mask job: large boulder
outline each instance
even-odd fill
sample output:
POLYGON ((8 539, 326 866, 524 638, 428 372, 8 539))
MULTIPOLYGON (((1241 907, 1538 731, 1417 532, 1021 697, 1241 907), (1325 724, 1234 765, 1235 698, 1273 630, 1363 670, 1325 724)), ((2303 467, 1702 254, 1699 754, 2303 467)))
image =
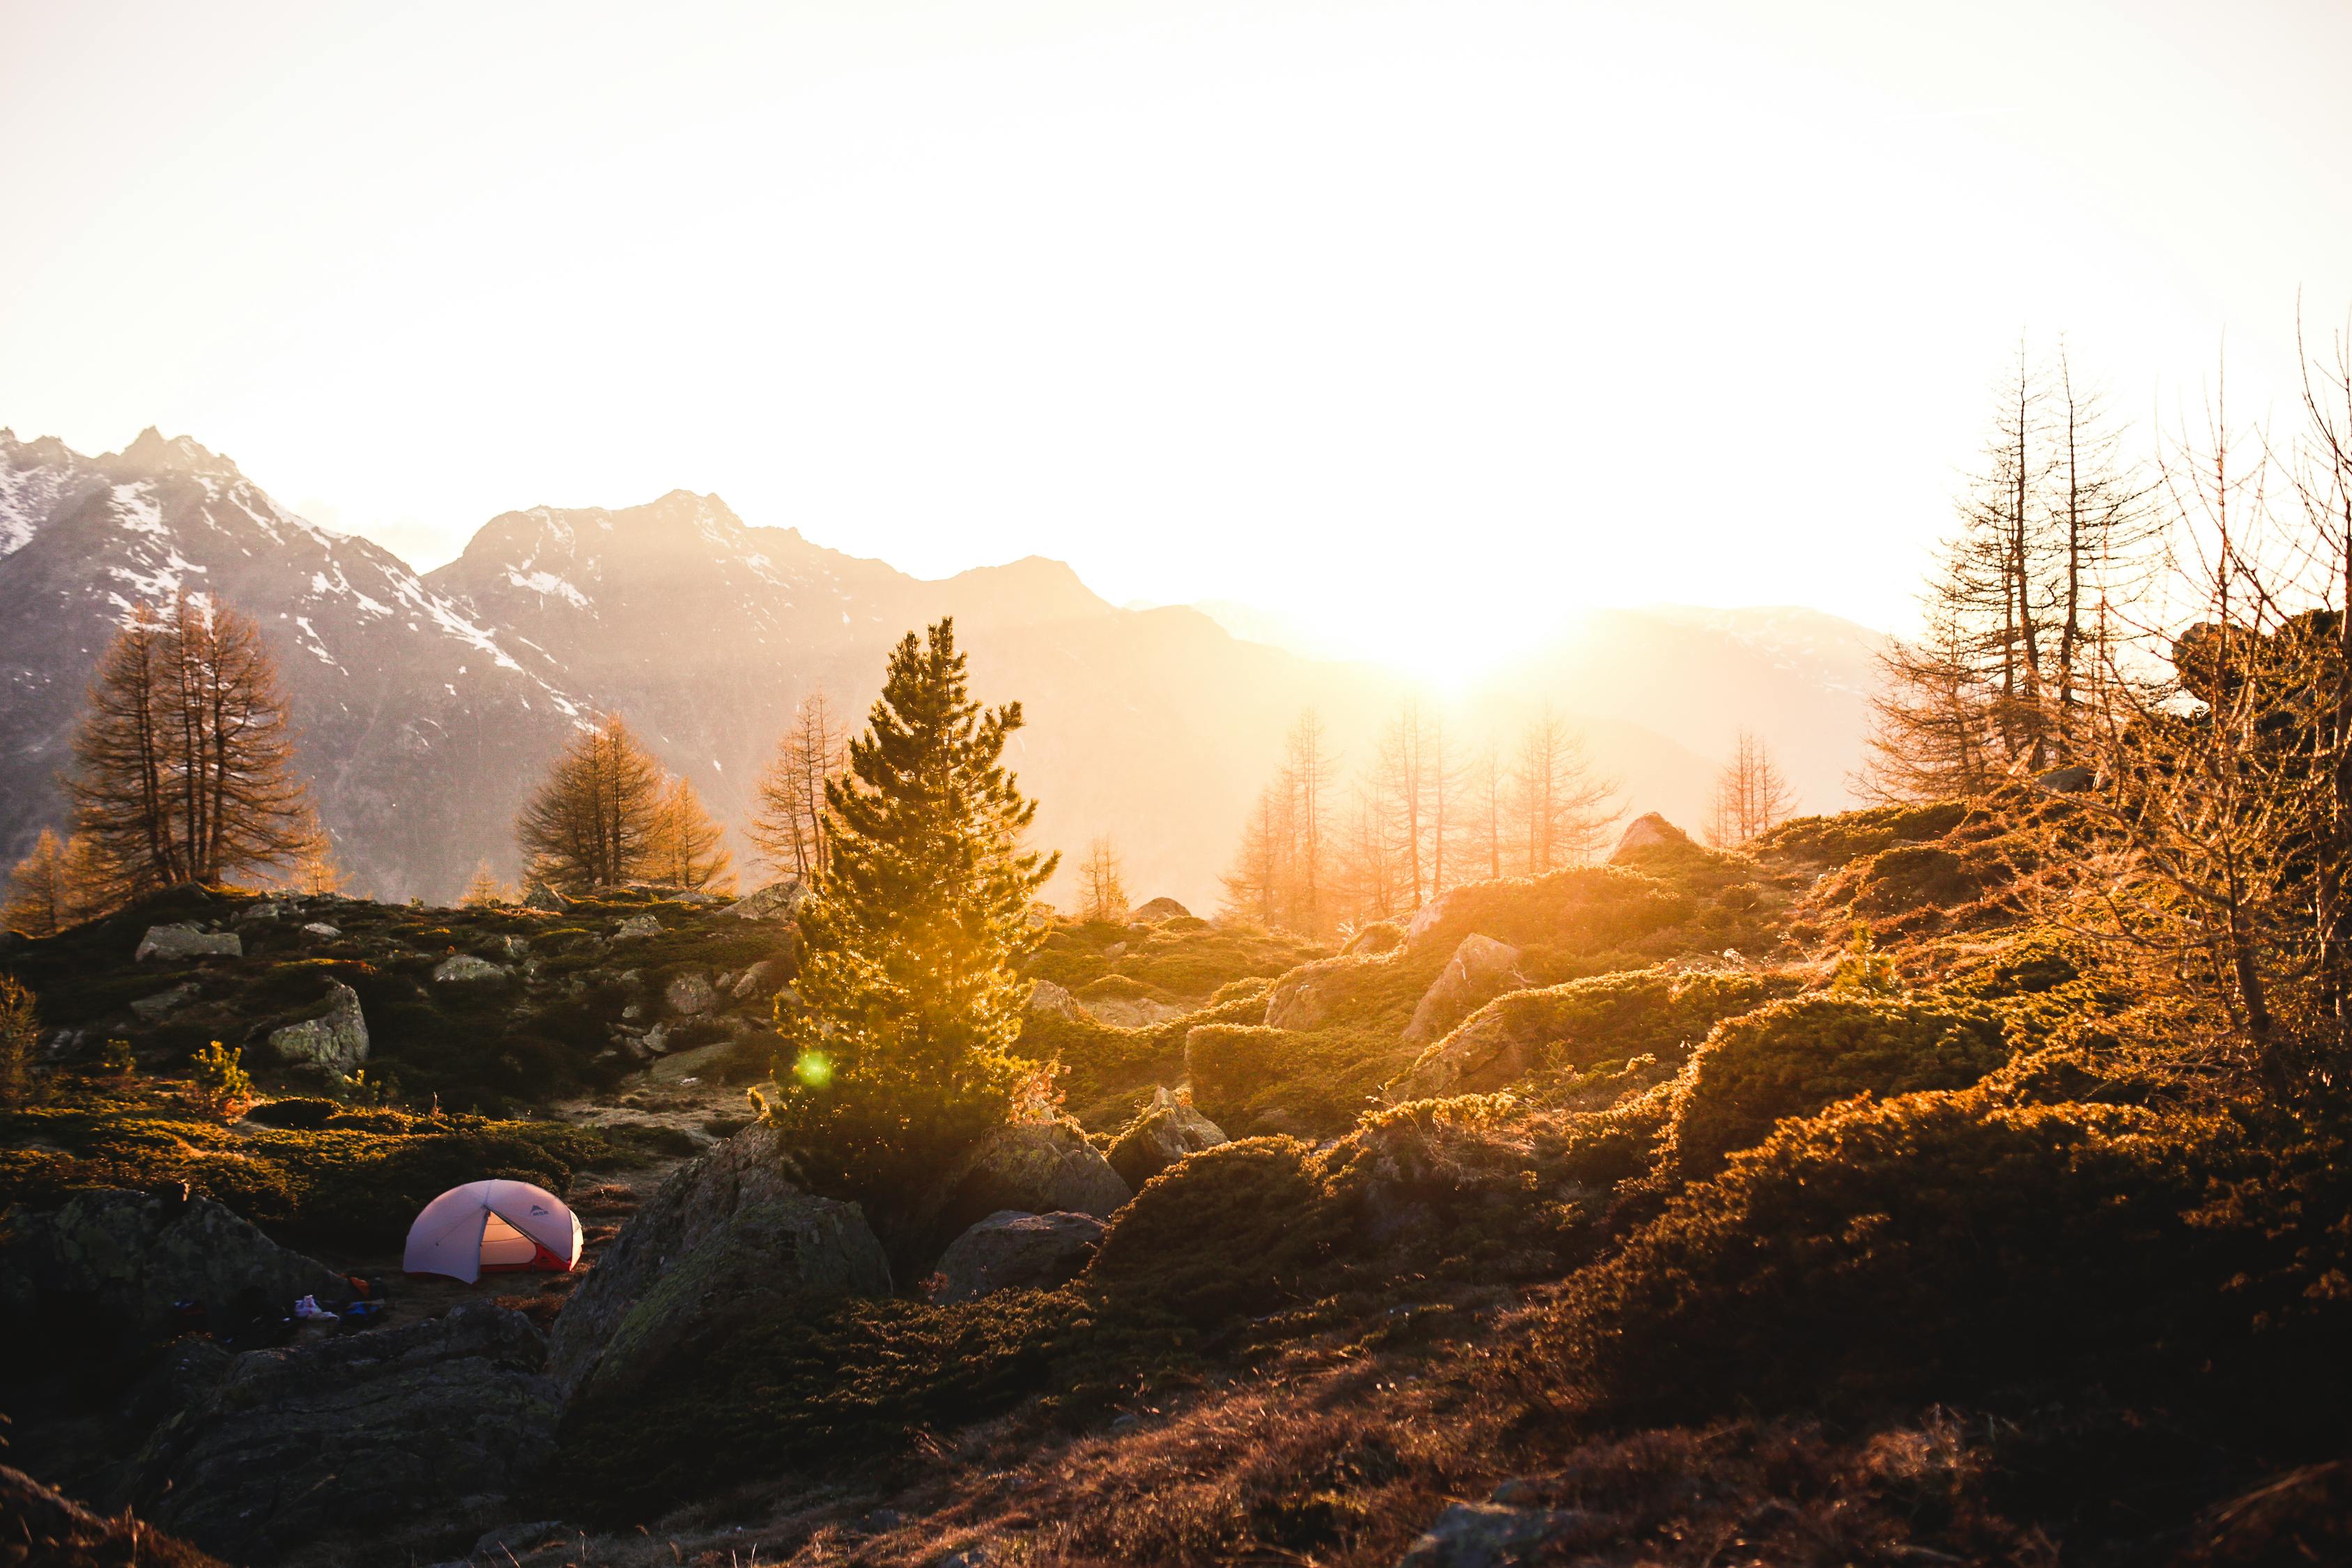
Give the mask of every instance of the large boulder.
POLYGON ((1074 1121, 1005 1124, 991 1131, 952 1164, 935 1190, 929 1208, 933 1235, 943 1239, 956 1236, 989 1215, 1006 1210, 1034 1214, 1063 1212, 1108 1217, 1129 1200, 1132 1192, 1074 1121))
POLYGON ((129 1004, 131 1012, 144 1023, 156 1023, 200 995, 200 987, 193 981, 187 981, 149 996, 135 1000, 129 1004))
POLYGON ((1077 1004, 1087 1015, 1100 1023, 1122 1028, 1147 1028, 1184 1015, 1188 1008, 1149 997, 1111 995, 1087 998, 1077 1004))
POLYGON ((1077 1001, 1066 988, 1051 981, 1039 980, 1034 984, 1027 1008, 1031 1013, 1053 1016, 1074 1022, 1079 1021, 1082 1016, 1077 1001))
POLYGON ((1528 1028, 1519 1016, 1496 1008, 1483 1008, 1419 1055, 1404 1074, 1383 1089, 1389 1103, 1496 1091, 1530 1072, 1547 1035, 1528 1028))
POLYGON ((730 995, 740 1001, 773 996, 784 984, 781 965, 773 960, 761 960, 749 966, 729 987, 730 995))
POLYGON ((1349 957, 1336 957, 1311 962, 1281 976, 1267 992, 1264 1022, 1267 1026, 1297 1030, 1311 1030, 1328 1021, 1336 998, 1344 993, 1343 976, 1365 961, 1349 957))
POLYGON ((1628 825, 1610 856, 1609 864, 1622 864, 1647 851, 1695 847, 1688 836, 1662 815, 1653 812, 1638 817, 1628 825))
POLYGON ((759 1124, 735 1136, 718 1151, 678 1169, 628 1221, 557 1318, 551 1342, 551 1370, 565 1397, 617 1395, 641 1386, 678 1356, 706 1348, 740 1323, 774 1310, 779 1294, 804 1291, 884 1295, 892 1288, 887 1257, 857 1205, 816 1197, 803 1191, 785 1174, 782 1152, 772 1130, 759 1124))
POLYGON ((663 929, 658 918, 649 913, 629 918, 621 921, 613 933, 612 940, 617 942, 646 939, 660 936, 663 929))
POLYGON ((266 1042, 269 1052, 281 1065, 310 1068, 331 1077, 347 1078, 369 1058, 370 1041, 360 1001, 355 991, 339 982, 330 982, 327 1010, 316 1017, 272 1030, 266 1042))
POLYGON ((934 1302, 950 1303, 975 1300, 1007 1289, 1052 1289, 1078 1276, 1100 1244, 1105 1228, 1103 1220, 1090 1215, 1068 1213, 1028 1214, 1009 1210, 994 1213, 968 1228, 950 1244, 940 1258, 928 1294, 934 1302))
POLYGON ((118 1188, 79 1192, 52 1212, 9 1211, 0 1248, 0 1320, 23 1324, 70 1311, 79 1326, 140 1339, 169 1326, 175 1301, 201 1302, 214 1328, 226 1332, 257 1315, 286 1313, 301 1295, 337 1292, 342 1277, 314 1259, 281 1247, 236 1214, 207 1197, 165 1198, 118 1188))
POLYGON ((160 1426, 133 1463, 132 1497, 148 1517, 210 1550, 245 1561, 275 1557, 297 1548, 334 1541, 381 1551, 410 1526, 434 1539, 456 1531, 462 1539, 507 1518, 553 1456, 559 1404, 553 1381, 544 1374, 545 1342, 524 1316, 486 1301, 465 1301, 441 1317, 397 1328, 236 1356, 226 1362, 209 1391, 160 1426))
POLYGON ((522 908, 535 911, 560 913, 570 908, 570 900, 543 884, 532 884, 522 900, 522 908))
POLYGON ((433 979, 437 983, 468 984, 503 980, 509 973, 504 967, 478 956, 468 954, 453 954, 437 964, 433 972, 433 979))
POLYGON ((1172 919, 1190 918, 1191 910, 1171 897, 1160 896, 1153 899, 1131 912, 1130 921, 1142 923, 1155 923, 1172 919))
POLYGON ((794 918, 808 891, 805 882, 798 877, 787 877, 740 898, 722 912, 740 919, 768 921, 786 921, 794 918))
POLYGON ((669 981, 664 992, 664 999, 670 1011, 682 1016, 694 1016, 709 1011, 719 1004, 719 994, 709 976, 699 972, 688 972, 677 974, 669 981))
POLYGON ((1443 970, 1422 996, 1402 1037, 1407 1043, 1417 1044, 1432 1040, 1473 1009, 1515 982, 1521 950, 1475 932, 1462 939, 1443 970))
POLYGON ((1185 1100, 1175 1098, 1163 1087, 1156 1089, 1152 1102, 1116 1140, 1108 1156, 1110 1166, 1131 1188, 1139 1190, 1153 1176, 1189 1155, 1228 1141, 1225 1132, 1185 1100))
POLYGON ((217 956, 242 957, 242 940, 236 932, 205 932, 190 922, 150 926, 134 953, 134 963, 155 959, 170 962, 217 956))

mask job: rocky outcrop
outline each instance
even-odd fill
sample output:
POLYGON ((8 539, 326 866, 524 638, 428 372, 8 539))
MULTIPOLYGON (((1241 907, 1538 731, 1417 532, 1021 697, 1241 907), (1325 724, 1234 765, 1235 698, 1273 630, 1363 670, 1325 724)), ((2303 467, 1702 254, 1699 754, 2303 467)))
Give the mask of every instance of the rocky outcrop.
POLYGON ((1481 1009, 1440 1040, 1425 1048, 1404 1073, 1383 1089, 1391 1104, 1447 1096, 1488 1093, 1497 1090, 1530 1072, 1546 1037, 1528 1030, 1518 1016, 1499 1007, 1481 1009))
POLYGON ((468 984, 496 981, 506 978, 509 972, 499 964, 471 954, 456 954, 443 960, 433 971, 433 980, 442 984, 468 984))
POLYGON ((1521 950, 1489 937, 1475 933, 1464 937, 1442 971, 1422 997, 1402 1036, 1406 1043, 1423 1043, 1435 1037, 1475 1007, 1486 1002, 1517 980, 1516 969, 1521 950))
POLYGON ((287 1066, 310 1068, 334 1077, 348 1077, 369 1058, 370 1041, 361 1004, 355 991, 339 982, 330 982, 327 1011, 321 1016, 273 1030, 266 1040, 268 1051, 277 1061, 287 1066))
POLYGON ((688 972, 677 974, 669 981, 664 992, 664 1001, 672 1013, 684 1016, 695 1016, 709 1011, 719 1004, 719 994, 709 977, 700 972, 688 972))
POLYGON ((1078 1005, 1087 1016, 1101 1023, 1122 1028, 1147 1028, 1182 1016, 1188 1011, 1185 1007, 1147 997, 1108 996, 1084 999, 1078 1005))
POLYGON ((1139 1190, 1153 1176, 1189 1155, 1228 1141, 1223 1130, 1186 1101, 1176 1099, 1164 1087, 1155 1090, 1154 1099, 1135 1121, 1120 1134, 1107 1156, 1112 1170, 1133 1189, 1139 1190))
POLYGON ((810 1196, 789 1179, 773 1130, 757 1125, 740 1133, 719 1150, 676 1171, 626 1224, 558 1317, 551 1342, 551 1370, 566 1397, 618 1395, 640 1385, 682 1354, 705 1350, 740 1322, 775 1310, 778 1295, 795 1290, 887 1295, 891 1280, 884 1251, 856 1205, 810 1196))
POLYGON ((933 1217, 932 1233, 942 1239, 956 1236, 987 1215, 1005 1210, 1034 1214, 1064 1212, 1108 1217, 1132 1196, 1130 1189, 1073 1121, 1010 1124, 992 1130, 955 1163, 939 1184, 928 1207, 933 1217))
POLYGON ((242 957, 242 940, 236 932, 205 932, 190 922, 150 926, 134 953, 134 961, 161 960, 170 962, 217 956, 242 957))
POLYGON ((1267 992, 1264 1023, 1268 1026, 1297 1030, 1314 1029, 1328 1020, 1339 977, 1363 961, 1348 957, 1336 957, 1311 962, 1282 976, 1267 992))
POLYGON ((1638 817, 1629 824, 1610 856, 1609 864, 1621 864, 1646 850, 1696 847, 1688 836, 1661 815, 1654 812, 1638 817))
POLYGON ((332 1293, 342 1286, 341 1277, 312 1258, 282 1247, 236 1214, 206 1197, 165 1198, 119 1189, 95 1189, 76 1194, 50 1213, 11 1211, 0 1253, 0 1320, 28 1323, 47 1310, 68 1305, 87 1322, 129 1336, 144 1336, 165 1328, 176 1301, 201 1301, 214 1328, 226 1331, 263 1312, 283 1314, 303 1294, 332 1293))
POLYGON ((1031 1214, 1001 1210, 969 1227, 942 1253, 929 1294, 933 1302, 950 1303, 974 1300, 1009 1289, 1052 1289, 1081 1274, 1100 1243, 1106 1226, 1091 1215, 1070 1213, 1031 1214))
POLYGON ((522 907, 527 910, 544 912, 561 913, 571 906, 569 900, 542 884, 534 884, 527 892, 522 900, 522 907))
POLYGON ((484 1301, 465 1301, 433 1321, 306 1345, 248 1352, 227 1361, 209 1392, 163 1423, 134 1462, 133 1496, 149 1517, 212 1551, 246 1560, 276 1556, 296 1546, 337 1541, 383 1545, 382 1535, 423 1518, 434 1531, 475 1531, 514 1515, 514 1502, 553 1457, 559 1405, 541 1335, 521 1314, 484 1301))
POLYGON ((738 900, 723 912, 746 921, 784 921, 793 919, 808 893, 806 884, 798 877, 788 877, 754 891, 738 900))
POLYGON ((1172 919, 1191 918, 1191 910, 1171 897, 1157 897, 1132 911, 1129 918, 1134 921, 1143 923, 1155 923, 1172 919))
POLYGON ((1490 1502, 1454 1504, 1447 1508, 1401 1559, 1397 1568, 1508 1568, 1508 1564, 1555 1560, 1545 1549, 1564 1542, 1571 1546, 1592 1532, 1594 1517, 1579 1510, 1512 1506, 1490 1502))
POLYGON ((1050 1016, 1075 1022, 1080 1020, 1081 1015, 1077 1001, 1067 989, 1053 982, 1041 980, 1034 983, 1028 1004, 1030 1013, 1050 1016))
POLYGON ((194 1000, 200 993, 200 987, 194 981, 182 983, 160 993, 130 1003, 130 1010, 143 1023, 155 1023, 194 1000))
POLYGON ((749 966, 727 989, 733 998, 740 1001, 772 996, 783 986, 782 966, 774 961, 761 960, 749 966))
POLYGON ((620 922, 613 933, 612 941, 640 940, 661 935, 662 927, 657 918, 650 913, 629 918, 620 922))

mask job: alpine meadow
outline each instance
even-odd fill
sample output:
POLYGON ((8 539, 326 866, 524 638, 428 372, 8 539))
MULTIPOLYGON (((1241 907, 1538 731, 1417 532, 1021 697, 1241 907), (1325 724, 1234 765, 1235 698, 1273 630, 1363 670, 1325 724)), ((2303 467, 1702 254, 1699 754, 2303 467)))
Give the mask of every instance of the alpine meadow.
POLYGON ((0 311, 0 1564, 68 1568, 2265 1568, 2352 1562, 2352 10, 2314 0, 2194 5, 1262 1, 413 5, 0 2, 0 122, 17 160, 0 311))

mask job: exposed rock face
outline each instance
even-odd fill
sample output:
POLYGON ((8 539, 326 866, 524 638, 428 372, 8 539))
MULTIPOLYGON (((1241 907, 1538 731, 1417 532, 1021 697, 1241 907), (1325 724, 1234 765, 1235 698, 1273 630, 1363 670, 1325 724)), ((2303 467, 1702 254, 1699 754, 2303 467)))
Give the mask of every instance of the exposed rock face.
POLYGON ((1130 919, 1142 923, 1156 923, 1167 920, 1190 917, 1191 911, 1176 900, 1163 896, 1155 898, 1131 912, 1130 919))
POLYGON ((500 980, 507 976, 508 971, 499 965, 475 955, 456 954, 443 960, 433 971, 433 978, 437 983, 470 984, 500 980))
POLYGON ((145 933, 134 955, 135 962, 150 960, 180 961, 210 956, 242 957, 242 939, 234 932, 204 932, 192 923, 182 922, 152 926, 145 933))
POLYGON ((1034 983, 1028 1005, 1029 1012, 1059 1017, 1071 1021, 1078 1021, 1081 1016, 1077 1001, 1067 989, 1054 982, 1041 980, 1034 983))
POLYGON ((1343 956, 1315 961, 1284 976, 1267 993, 1265 1024, 1269 1026, 1301 1030, 1318 1027, 1328 1018, 1329 1007, 1328 983, 1361 961, 1343 956))
POLYGON ((1164 1087, 1156 1090, 1153 1101, 1138 1120, 1119 1135, 1107 1157, 1113 1170, 1133 1189, 1139 1190, 1151 1177, 1192 1153, 1229 1141, 1223 1130, 1187 1102, 1175 1099, 1164 1087))
POLYGON ((1107 1217, 1128 1201, 1132 1192, 1073 1121, 1016 1124, 993 1129, 954 1163, 936 1188, 932 1205, 934 1235, 952 1237, 990 1214, 1006 1210, 1033 1214, 1065 1212, 1107 1217))
POLYGON ((1187 1008, 1145 997, 1111 997, 1087 998, 1077 1004, 1085 1013, 1101 1023, 1126 1028, 1144 1028, 1182 1016, 1187 1008))
POLYGON ((751 965, 729 987, 730 994, 737 1000, 745 1000, 772 995, 781 989, 780 965, 771 960, 761 960, 751 965))
POLYGON ((1475 933, 1464 937, 1444 969, 1421 999, 1402 1036, 1407 1043, 1421 1043, 1432 1039, 1477 1005, 1484 1003, 1514 980, 1521 950, 1488 937, 1475 933))
POLYGON ((130 1010, 143 1022, 154 1023, 192 1001, 200 994, 200 987, 191 980, 157 994, 130 1003, 130 1010))
POLYGON ((754 1125, 716 1152, 677 1170, 624 1227, 557 1319, 551 1343, 551 1369, 565 1397, 619 1394, 640 1385, 681 1352, 706 1348, 737 1323, 774 1310, 778 1294, 797 1289, 884 1295, 891 1289, 887 1258, 857 1205, 811 1196, 788 1180, 773 1131, 754 1125))
POLYGON ((336 1291, 342 1278, 316 1260, 282 1247, 231 1211, 207 1198, 167 1199, 117 1188, 79 1193, 52 1212, 15 1211, 0 1250, 0 1320, 27 1321, 46 1301, 71 1301, 105 1326, 135 1336, 162 1330, 175 1300, 204 1301, 215 1326, 226 1329, 265 1310, 283 1314, 300 1295, 336 1291))
POLYGON ((509 1500, 531 1481, 552 1456, 559 1405, 541 1335, 521 1314, 482 1301, 466 1301, 440 1318, 389 1330, 236 1356, 210 1393, 158 1428, 135 1463, 134 1495, 150 1517, 207 1548, 242 1560, 276 1555, 299 1543, 368 1537, 425 1517, 436 1531, 481 1528, 514 1512, 509 1500))
POLYGON ((662 927, 657 918, 648 913, 624 920, 613 932, 613 941, 636 940, 661 935, 662 927))
POLYGON ((807 894, 806 884, 798 877, 788 877, 754 891, 738 900, 725 912, 742 919, 756 921, 782 921, 793 919, 807 894))
POLYGON ((276 1029, 268 1037, 268 1049, 278 1062, 290 1066, 311 1068, 334 1076, 347 1077, 367 1059, 371 1044, 357 993, 339 982, 330 982, 328 1011, 320 1016, 276 1029))
POLYGON ((1495 1092, 1528 1072, 1545 1038, 1520 1028, 1517 1019, 1504 1009, 1481 1009, 1440 1040, 1427 1047, 1401 1077, 1384 1089, 1391 1105, 1417 1100, 1495 1092))
POLYGON ((709 1011, 719 1004, 718 992, 708 976, 697 971, 676 975, 668 984, 664 994, 665 1002, 672 1012, 684 1016, 695 1016, 709 1011))
POLYGON ((1536 1560, 1539 1549, 1553 1542, 1587 1535, 1594 1523, 1592 1516, 1577 1510, 1514 1507, 1491 1503, 1457 1503, 1447 1508, 1400 1561, 1397 1568, 1498 1568, 1536 1560))
POLYGON ((1689 837, 1660 814, 1654 812, 1642 816, 1628 825, 1610 857, 1610 864, 1619 864, 1638 852, 1658 848, 1693 847, 1689 837))
POLYGON ((970 1227, 950 1244, 938 1263, 938 1278, 929 1293, 932 1300, 945 1303, 975 1300, 1007 1289, 1052 1289, 1081 1274, 1099 1244, 1105 1228, 1102 1220, 1089 1215, 1070 1213, 1032 1214, 1000 1210, 970 1227))

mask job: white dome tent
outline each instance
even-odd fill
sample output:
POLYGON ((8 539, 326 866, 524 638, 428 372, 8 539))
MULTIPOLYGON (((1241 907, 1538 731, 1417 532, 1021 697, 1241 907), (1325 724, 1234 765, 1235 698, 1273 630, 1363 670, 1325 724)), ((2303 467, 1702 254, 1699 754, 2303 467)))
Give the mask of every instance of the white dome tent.
POLYGON ((535 1270, 565 1273, 578 1262, 583 1246, 583 1229, 577 1218, 559 1198, 534 1184, 512 1180, 483 1180, 449 1189, 426 1205, 412 1225, 404 1249, 404 1270, 410 1275, 439 1275, 472 1283, 484 1272, 535 1270))

